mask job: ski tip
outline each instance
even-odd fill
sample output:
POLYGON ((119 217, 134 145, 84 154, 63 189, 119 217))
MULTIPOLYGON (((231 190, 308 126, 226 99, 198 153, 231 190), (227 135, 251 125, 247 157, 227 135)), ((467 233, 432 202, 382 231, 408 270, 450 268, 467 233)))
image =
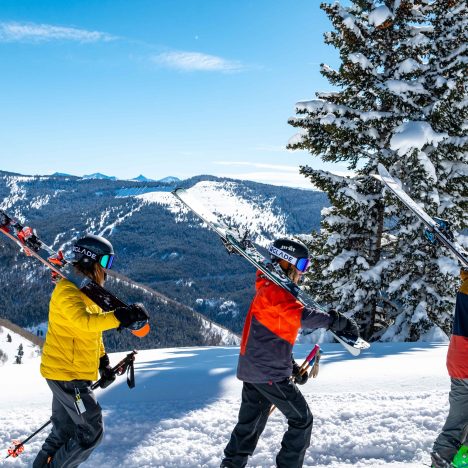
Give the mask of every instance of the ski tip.
POLYGON ((137 329, 132 329, 130 330, 133 335, 139 337, 137 338, 142 338, 146 336, 150 331, 150 326, 148 322, 146 322, 143 326, 137 329))
POLYGON ((370 348, 370 344, 366 341, 359 337, 358 339, 353 338, 343 335, 339 336, 332 332, 332 336, 340 343, 344 346, 347 351, 355 357, 360 355, 361 351, 365 350, 370 348))
POLYGON ((383 164, 379 163, 377 167, 378 172, 381 177, 391 177, 390 174, 386 168, 383 164))
POLYGON ((383 164, 379 163, 377 166, 377 168, 378 174, 370 174, 371 176, 382 183, 385 183, 384 178, 385 177, 389 177, 390 175, 387 170, 383 164))
POLYGON ((185 192, 185 189, 180 187, 179 187, 175 189, 170 193, 177 197, 179 193, 184 192, 185 192))

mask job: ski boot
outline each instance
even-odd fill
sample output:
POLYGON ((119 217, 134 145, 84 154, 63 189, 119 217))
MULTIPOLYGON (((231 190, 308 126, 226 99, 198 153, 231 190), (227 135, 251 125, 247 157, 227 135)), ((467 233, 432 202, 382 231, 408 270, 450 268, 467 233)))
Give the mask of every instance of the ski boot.
POLYGON ((431 455, 431 468, 453 468, 453 467, 452 463, 444 458, 437 452, 432 452, 431 455))
POLYGON ((468 468, 468 446, 466 445, 462 445, 452 461, 452 466, 455 468, 468 468))

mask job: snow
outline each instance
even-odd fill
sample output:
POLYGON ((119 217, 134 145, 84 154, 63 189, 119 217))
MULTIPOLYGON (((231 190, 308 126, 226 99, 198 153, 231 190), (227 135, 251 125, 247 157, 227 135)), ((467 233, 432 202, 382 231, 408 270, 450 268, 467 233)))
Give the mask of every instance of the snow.
MULTIPOLYGON (((338 345, 324 343, 319 377, 301 388, 314 414, 314 427, 311 446, 306 453, 304 467, 332 468, 395 467, 415 468, 429 462, 430 448, 446 417, 449 383, 445 368, 446 344, 434 343, 376 343, 358 358, 353 358, 338 345)), ((105 438, 83 467, 113 468, 117 466, 180 468, 214 468, 219 466, 223 449, 235 424, 240 402, 241 384, 235 377, 238 347, 149 349, 138 353, 136 361, 136 389, 129 390, 123 377, 118 377, 117 383, 96 393, 103 409, 106 428, 105 438)), ((34 358, 25 364, 0 367, 0 446, 6 449, 13 438, 23 439, 50 417, 51 394, 39 371, 39 358, 34 358)), ((271 467, 287 424, 284 418, 277 410, 270 418, 249 467, 271 467)), ((29 467, 46 434, 45 430, 26 445, 26 451, 17 459, 0 460, 0 467, 29 467)), ((294 355, 299 362, 310 350, 311 344, 296 345, 294 355)), ((111 363, 116 363, 125 353, 110 354, 111 363)))
POLYGON ((343 20, 342 22, 344 26, 350 30, 354 32, 354 33, 357 37, 362 38, 362 34, 360 30, 356 25, 356 19, 353 15, 349 14, 346 10, 342 9, 341 12, 343 20))
POLYGON ((390 142, 390 146, 392 150, 397 151, 400 156, 402 156, 415 149, 421 150, 426 144, 432 144, 436 146, 441 141, 448 137, 448 133, 436 133, 428 122, 420 121, 407 121, 398 126, 395 130, 390 142))
POLYGON ((4 198, 0 205, 0 209, 6 210, 14 206, 18 202, 26 199, 27 195, 24 186, 20 185, 21 182, 26 182, 30 181, 34 179, 33 177, 21 176, 13 176, 11 177, 7 177, 7 181, 6 184, 10 192, 8 196, 4 198))
POLYGON ((46 195, 42 197, 40 196, 37 197, 32 200, 30 205, 32 208, 39 209, 43 206, 47 205, 49 203, 50 199, 50 195, 46 195))
POLYGON ((144 194, 153 192, 166 191, 166 192, 170 190, 166 188, 164 189, 160 187, 152 187, 138 186, 140 187, 128 188, 123 188, 116 190, 115 194, 117 198, 133 197, 144 194))
MULTIPOLYGON (((253 240, 263 246, 269 245, 271 238, 279 237, 287 235, 285 213, 275 213, 273 207, 274 199, 258 197, 258 199, 244 198, 238 183, 232 182, 201 181, 187 190, 209 211, 220 217, 227 225, 239 230, 243 234, 246 230, 253 235, 253 240)), ((179 215, 176 221, 184 220, 180 216, 180 212, 187 213, 187 209, 183 207, 171 193, 154 192, 141 195, 136 197, 148 203, 157 203, 163 205, 171 212, 179 215)))
POLYGON ((393 16, 391 12, 385 5, 382 5, 372 10, 368 17, 368 20, 370 25, 379 26, 384 23, 387 19, 392 18, 393 16))
POLYGON ((398 95, 409 92, 417 94, 429 94, 427 90, 422 86, 422 84, 416 81, 412 81, 398 80, 392 79, 390 80, 386 80, 385 83, 386 86, 391 93, 398 95))
MULTIPOLYGON (((0 370, 4 366, 21 366, 25 364, 19 365, 15 364, 15 357, 17 354, 20 344, 23 344, 23 353, 22 362, 27 363, 37 357, 40 351, 39 347, 33 344, 28 340, 24 338, 20 335, 0 325, 0 350, 8 356, 5 363, 0 358, 0 370), (7 337, 8 333, 11 337, 12 342, 8 342, 7 337)), ((3 386, 3 381, 1 380, 2 384, 3 386)))
POLYGON ((225 345, 231 346, 234 345, 240 345, 240 338, 231 331, 230 330, 211 321, 203 318, 200 315, 202 327, 208 332, 209 332, 209 336, 220 336, 219 342, 225 345))
MULTIPOLYGON (((137 212, 140 211, 143 205, 141 204, 128 210, 123 211, 120 216, 117 216, 115 220, 111 223, 105 226, 104 225, 107 219, 111 214, 108 210, 101 214, 101 219, 98 228, 101 231, 97 234, 100 236, 108 236, 112 235, 113 230, 119 225, 123 223, 126 219, 132 216, 137 212)), ((93 221, 90 226, 90 230, 94 231, 96 228, 93 221)))
MULTIPOLYGON (((153 192, 142 194, 135 197, 139 199, 146 203, 155 203, 166 207, 171 213, 175 214, 179 213, 180 209, 179 204, 174 196, 169 192, 161 192, 153 192)), ((176 216, 176 221, 180 220, 176 216)))
POLYGON ((443 256, 439 256, 436 260, 437 265, 439 270, 442 274, 446 274, 457 277, 459 273, 460 269, 458 262, 451 257, 443 256))
POLYGON ((409 74, 414 72, 421 68, 421 66, 418 61, 415 60, 411 58, 409 58, 404 60, 399 64, 398 68, 398 72, 401 74, 409 74))
POLYGON ((357 64, 359 64, 362 69, 371 68, 373 68, 372 64, 368 58, 366 57, 361 53, 350 53, 348 57, 351 62, 357 64))
MULTIPOLYGON (((300 101, 296 103, 296 109, 298 113, 303 112, 307 112, 311 114, 320 113, 333 113, 344 116, 348 114, 356 116, 364 122, 371 120, 378 120, 389 117, 392 117, 393 114, 389 112, 375 111, 362 111, 343 105, 339 105, 318 99, 307 101, 300 101)), ((308 133, 306 129, 301 129, 298 133, 289 139, 288 145, 292 145, 300 143, 307 137, 308 133)), ((301 120, 300 118, 292 120, 301 120)))
POLYGON ((104 180, 110 180, 114 181, 118 179, 114 176, 108 176, 104 174, 97 172, 99 173, 88 174, 90 175, 85 175, 80 179, 85 180, 91 179, 104 180))
POLYGON ((343 250, 343 252, 338 255, 334 258, 330 264, 327 269, 328 272, 332 272, 337 271, 343 269, 345 265, 348 261, 356 256, 356 252, 355 251, 351 251, 343 250))

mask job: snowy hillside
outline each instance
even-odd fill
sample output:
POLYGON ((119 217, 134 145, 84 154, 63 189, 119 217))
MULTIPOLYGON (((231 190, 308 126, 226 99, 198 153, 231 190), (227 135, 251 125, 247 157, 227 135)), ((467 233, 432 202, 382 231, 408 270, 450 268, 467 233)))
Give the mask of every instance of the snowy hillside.
MULTIPOLYGON (((40 176, 24 176, 0 171, 0 207, 36 229, 42 239, 56 249, 69 253, 73 241, 86 232, 108 236, 117 252, 114 270, 192 309, 236 333, 240 333, 253 291, 255 271, 242 260, 228 255, 217 237, 192 215, 182 210, 170 192, 178 186, 191 190, 228 223, 250 232, 253 238, 264 244, 277 235, 309 233, 319 227, 320 213, 329 200, 323 193, 201 175, 181 182, 173 178, 165 181, 131 181, 40 176)), ((4 284, 14 284, 24 292, 19 299, 15 288, 6 288, 0 298, 0 306, 3 316, 24 327, 33 327, 46 321, 48 300, 51 289, 48 273, 33 267, 34 262, 19 254, 7 239, 0 238, 0 280, 4 284)), ((156 307, 154 319, 160 334, 147 348, 216 344, 204 341, 193 321, 188 324, 162 304, 156 307), (163 319, 159 313, 162 308, 165 314, 163 319)), ((117 349, 126 349, 128 343, 117 349)), ((143 300, 135 296, 131 300, 143 300)))
POLYGON ((17 365, 18 367, 31 361, 37 362, 35 358, 40 354, 40 348, 29 340, 7 328, 3 326, 0 326, 0 366, 6 366, 17 365), (22 346, 23 354, 21 359, 23 364, 19 365, 14 363, 16 362, 15 356, 17 356, 20 345, 22 346))
MULTIPOLYGON (((242 234, 247 230, 260 245, 267 246, 273 238, 287 235, 286 212, 273 205, 275 199, 257 194, 247 193, 240 183, 236 182, 201 181, 189 189, 191 194, 212 212, 219 216, 228 226, 236 227, 242 234)), ((153 192, 137 196, 148 202, 160 203, 167 206, 170 211, 176 214, 182 210, 185 214, 189 211, 178 202, 170 193, 153 192)), ((180 216, 175 219, 183 220, 180 216)))
MULTIPOLYGON (((314 415, 314 427, 311 446, 307 452, 304 466, 327 468, 401 467, 418 468, 428 462, 431 445, 446 416, 449 381, 445 368, 446 345, 423 343, 374 343, 371 350, 354 359, 337 344, 323 344, 324 353, 318 378, 302 387, 314 415)), ((222 452, 236 420, 240 399, 241 384, 235 377, 238 349, 234 347, 177 348, 141 351, 136 361, 136 389, 129 390, 122 376, 117 384, 97 393, 105 414, 106 434, 102 444, 83 467, 112 468, 116 467, 214 468, 219 466, 222 452)), ((0 447, 6 450, 12 438, 23 438, 48 419, 50 406, 50 391, 39 374, 39 358, 20 366, 0 366, 0 447)), ((279 411, 271 416, 249 467, 272 467, 286 423, 279 411)), ((27 444, 25 453, 15 460, 0 461, 1 467, 28 467, 46 435, 42 434, 27 444)), ((297 345, 295 355, 299 361, 310 351, 310 345, 297 345)), ((111 355, 111 363, 117 362, 124 354, 111 355)))

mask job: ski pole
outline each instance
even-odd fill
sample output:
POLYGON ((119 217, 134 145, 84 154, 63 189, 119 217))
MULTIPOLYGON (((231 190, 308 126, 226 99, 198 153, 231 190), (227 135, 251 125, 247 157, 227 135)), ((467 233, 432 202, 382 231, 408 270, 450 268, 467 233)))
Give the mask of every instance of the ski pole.
MULTIPOLYGON (((320 355, 320 346, 316 343, 314 347, 309 354, 305 359, 299 368, 299 372, 298 375, 301 376, 308 372, 309 368, 313 368, 318 362, 320 355)), ((273 403, 269 412, 269 417, 273 413, 276 407, 273 403)), ((294 380, 296 377, 291 376, 290 380, 294 380)))
MULTIPOLYGON (((111 369, 111 375, 123 375, 127 370, 127 383, 130 388, 134 388, 135 384, 134 373, 134 366, 135 356, 138 352, 134 350, 128 354, 111 369)), ((50 418, 49 420, 33 433, 24 440, 23 441, 15 440, 12 441, 12 446, 7 450, 8 454, 5 458, 13 457, 14 458, 18 457, 24 450, 24 445, 50 424, 53 422, 50 418)), ((98 388, 105 377, 100 377, 95 383, 91 385, 91 389, 94 390, 98 388)))

